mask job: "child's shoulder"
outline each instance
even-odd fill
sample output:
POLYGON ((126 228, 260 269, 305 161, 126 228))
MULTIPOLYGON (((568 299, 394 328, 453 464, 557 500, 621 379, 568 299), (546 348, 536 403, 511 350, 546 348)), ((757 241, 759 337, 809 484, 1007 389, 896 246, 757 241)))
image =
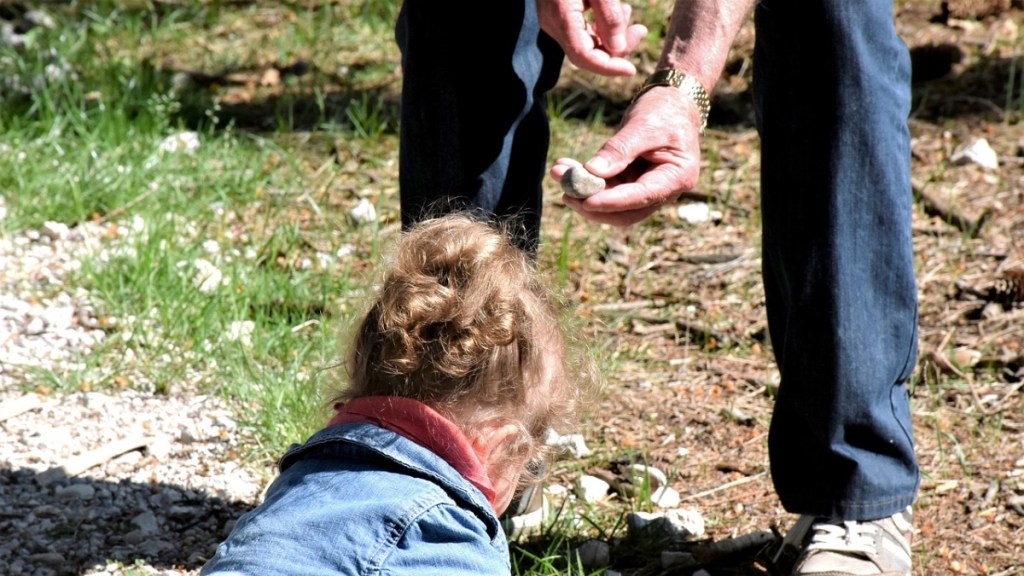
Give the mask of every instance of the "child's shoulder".
POLYGON ((356 494, 371 495, 373 501, 365 504, 376 506, 381 513, 400 508, 404 517, 413 517, 434 506, 452 506, 464 509, 484 524, 483 528, 490 534, 500 530, 500 525, 488 501, 455 469, 432 451, 394 432, 366 423, 353 423, 323 428, 303 444, 293 446, 280 461, 281 477, 274 485, 291 485, 301 476, 303 483, 318 485, 315 489, 331 491, 332 499, 343 499, 356 494))
POLYGON ((443 566, 454 560, 493 573, 507 562, 507 541, 486 501, 476 504, 460 495, 461 490, 444 479, 445 474, 429 470, 430 463, 422 458, 413 442, 367 423, 329 427, 312 436, 309 441, 288 451, 282 462, 282 472, 268 490, 263 504, 241 519, 210 566, 225 571, 237 557, 286 569, 295 562, 336 567, 342 573, 390 572, 410 574, 428 565, 443 566), (267 555, 261 550, 291 551, 285 554, 267 555), (263 549, 247 550, 251 543, 263 549))

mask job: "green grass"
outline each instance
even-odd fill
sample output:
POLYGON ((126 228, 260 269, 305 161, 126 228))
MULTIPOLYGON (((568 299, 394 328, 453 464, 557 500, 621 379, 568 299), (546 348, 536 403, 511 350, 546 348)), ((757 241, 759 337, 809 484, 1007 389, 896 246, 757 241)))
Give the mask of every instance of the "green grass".
MULTIPOLYGON (((397 204, 397 117, 393 63, 397 51, 389 34, 400 3, 385 1, 302 7, 230 6, 217 2, 169 4, 99 2, 50 8, 57 27, 30 29, 22 46, 0 47, 0 191, 9 215, 0 222, 0 233, 10 234, 57 220, 93 236, 68 282, 90 294, 106 338, 74 371, 35 374, 33 385, 66 391, 135 388, 168 395, 213 393, 235 406, 251 440, 249 459, 258 470, 273 462, 290 443, 300 441, 321 426, 327 413, 325 401, 344 379, 338 361, 346 326, 361 307, 380 254, 385 227, 393 233, 397 204), (251 90, 230 80, 227 73, 249 73, 297 62, 317 62, 309 73, 252 89, 249 102, 228 103, 224 90, 251 90), (382 213, 378 224, 359 226, 346 214, 361 196, 370 198, 382 213), (193 75, 183 81, 182 70, 225 73, 214 79, 193 75)), ((543 543, 525 543, 516 553, 519 574, 587 573, 570 561, 570 547, 557 521, 543 543)), ((557 273, 564 286, 579 241, 570 237, 568 222, 557 273)))
MULTIPOLYGON (((214 4, 154 13, 136 6, 99 3, 52 13, 59 23, 55 29, 33 28, 20 48, 4 47, 0 53, 0 70, 8 79, 0 113, 0 183, 9 214, 0 225, 6 234, 52 221, 95 226, 97 239, 70 282, 89 291, 101 310, 109 337, 80 373, 42 375, 50 385, 67 389, 135 386, 165 393, 214 392, 236 404, 252 430, 259 462, 273 461, 288 444, 307 435, 323 421, 325 389, 340 386, 338 371, 323 370, 338 360, 338 327, 364 289, 351 281, 351 269, 363 267, 377 259, 377 227, 358 227, 346 218, 345 203, 329 185, 337 169, 309 171, 310 148, 294 145, 284 132, 259 133, 234 128, 215 101, 200 90, 182 93, 175 88, 172 71, 128 56, 127 46, 183 41, 195 21, 215 28, 224 24, 214 4), (193 134, 200 145, 190 152, 162 150, 162 141, 193 134), (200 290, 200 276, 206 268, 215 269, 222 279, 200 290), (239 326, 252 329, 246 338, 239 338, 239 326)), ((378 147, 387 125, 374 101, 365 97, 348 106, 349 124, 336 127, 335 137, 372 141, 366 148, 378 147)), ((316 39, 299 31, 280 42, 310 48, 316 39)), ((384 4, 366 12, 369 21, 392 17, 384 4)), ((309 29, 330 24, 319 12, 309 12, 309 29)), ((289 110, 282 110, 276 126, 289 127, 289 110)))
MULTIPOLYGON (((338 361, 347 326, 362 307, 381 257, 397 230, 398 50, 391 35, 400 0, 345 0, 330 2, 107 1, 42 4, 57 25, 29 29, 21 46, 0 46, 0 192, 9 215, 0 220, 0 236, 38 228, 49 220, 79 226, 94 236, 79 268, 69 276, 70 289, 88 290, 107 338, 76 371, 36 374, 32 384, 64 391, 133 388, 164 394, 214 393, 237 409, 249 437, 249 462, 261 470, 321 426, 328 412, 325 402, 344 379, 338 361), (360 226, 347 213, 363 197, 375 203, 380 220, 360 226), (193 137, 199 142, 195 150, 164 151, 162 142, 193 137), (267 70, 300 70, 305 73, 265 77, 267 70)), ((575 559, 573 549, 591 537, 613 542, 623 537, 625 512, 646 509, 647 484, 635 500, 566 506, 538 537, 512 544, 515 575, 594 574, 575 559)), ((594 79, 595 86, 560 85, 549 98, 553 156, 589 157, 612 134, 631 82, 594 79)), ((580 299, 620 296, 621 285, 602 285, 590 271, 611 252, 608 228, 588 225, 573 211, 550 211, 544 216, 553 232, 540 256, 540 266, 557 285, 580 299)), ((760 212, 751 189, 760 169, 756 151, 720 155, 713 134, 707 139, 700 191, 714 196, 713 207, 725 213, 735 246, 757 248, 760 212)), ((570 333, 586 343, 606 375, 640 371, 654 379, 671 372, 671 359, 649 339, 631 339, 620 345, 603 339, 608 332, 628 333, 641 313, 626 311, 598 317, 568 319, 570 333)), ((665 319, 686 318, 686 306, 696 306, 703 324, 732 334, 741 308, 764 299, 760 285, 704 268, 701 283, 730 283, 734 299, 704 308, 699 293, 677 293, 653 314, 665 319)), ((1000 427, 978 424, 974 434, 948 431, 938 416, 924 423, 932 428, 940 464, 924 471, 929 477, 972 477, 975 443, 991 442, 1000 427)), ((661 216, 633 228, 626 238, 632 263, 647 263, 673 242, 660 243, 669 227, 661 216)), ((915 375, 914 396, 928 399, 935 414, 944 413, 951 396, 965 397, 964 384, 938 372, 915 375)), ((659 0, 636 5, 636 17, 652 30, 635 61, 648 68, 658 52, 670 3, 659 0)), ((679 337, 671 353, 686 358, 769 356, 744 344, 719 350, 679 337)), ((1004 108, 1024 114, 1024 58, 1018 44, 1009 63, 1004 108)), ((621 272, 634 291, 664 300, 664 279, 676 271, 628 272, 621 272)), ((644 565, 659 550, 615 551, 617 563, 644 565)), ((703 230, 688 227, 681 232, 698 245, 703 230)), ((708 525, 729 522, 708 511, 708 525)), ((616 457, 633 449, 611 446, 616 457)))
MULTIPOLYGON (((68 283, 90 293, 106 338, 76 371, 36 374, 32 384, 65 391, 135 388, 163 394, 214 393, 235 406, 252 440, 249 457, 257 469, 272 463, 288 445, 316 431, 326 416, 325 400, 343 381, 338 359, 346 326, 361 307, 387 231, 393 234, 397 211, 397 83, 393 75, 397 52, 390 34, 400 2, 387 0, 314 6, 229 5, 218 1, 177 3, 109 2, 47 6, 57 26, 31 28, 21 46, 0 47, 0 188, 9 215, 0 222, 0 233, 10 234, 57 220, 93 235, 68 283), (316 63, 306 73, 263 86, 231 78, 298 63, 316 63), (377 203, 381 221, 360 227, 346 214, 361 196, 377 203)), ((574 542, 621 525, 621 512, 565 510, 542 537, 513 546, 517 574, 588 574, 571 555, 574 542)), ((591 154, 607 128, 604 108, 593 109, 581 92, 552 101, 552 116, 577 142, 571 153, 591 154), (579 114, 591 114, 580 127, 579 114)), ((578 224, 569 214, 552 268, 563 289, 588 239, 571 233, 578 224)))

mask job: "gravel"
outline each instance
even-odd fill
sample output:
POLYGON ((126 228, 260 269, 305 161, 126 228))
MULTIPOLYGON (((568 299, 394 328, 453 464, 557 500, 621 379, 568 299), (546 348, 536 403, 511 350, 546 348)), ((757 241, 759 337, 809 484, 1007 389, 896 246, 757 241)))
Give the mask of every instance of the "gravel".
MULTIPOLYGON (((83 358, 106 338, 109 327, 102 325, 88 292, 66 287, 66 275, 78 267, 82 255, 99 247, 106 229, 100 223, 88 223, 73 228, 49 222, 40 228, 0 237, 0 434, 0 575, 121 574, 195 574, 241 514, 254 505, 273 470, 256 470, 244 463, 244 446, 250 445, 225 402, 209 395, 163 395, 130 389, 114 392, 55 393, 42 379, 42 374, 64 375, 83 368, 83 358)), ((0 196, 0 223, 6 212, 0 196)))
MULTIPOLYGON (((218 397, 191 393, 185 385, 159 387, 170 393, 156 393, 153 383, 130 377, 133 386, 111 391, 95 391, 80 382, 76 392, 63 392, 53 383, 88 368, 86 358, 110 338, 109 346, 121 344, 128 326, 100 313, 88 290, 69 287, 68 276, 81 266, 82 257, 116 254, 127 230, 141 233, 142 223, 112 228, 95 221, 72 227, 51 221, 37 229, 0 237, 0 435, 0 575, 195 575, 230 531, 239 516, 254 506, 276 471, 246 460, 245 447, 254 445, 228 405, 218 397)), ((590 453, 581 434, 553 435, 546 441, 578 459, 590 453)), ((131 371, 130 349, 126 349, 123 369, 131 371)), ((0 225, 7 215, 0 195, 0 225)), ((239 339, 247 328, 238 325, 239 339)))

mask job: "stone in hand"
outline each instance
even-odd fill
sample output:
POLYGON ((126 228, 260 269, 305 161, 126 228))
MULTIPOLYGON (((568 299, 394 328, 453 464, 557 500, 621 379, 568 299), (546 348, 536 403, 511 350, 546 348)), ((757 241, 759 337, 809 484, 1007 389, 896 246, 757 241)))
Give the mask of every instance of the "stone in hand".
POLYGON ((565 195, 575 198, 584 199, 594 195, 604 190, 606 185, 605 180, 592 174, 581 165, 577 165, 569 168, 564 174, 561 180, 561 186, 565 195))

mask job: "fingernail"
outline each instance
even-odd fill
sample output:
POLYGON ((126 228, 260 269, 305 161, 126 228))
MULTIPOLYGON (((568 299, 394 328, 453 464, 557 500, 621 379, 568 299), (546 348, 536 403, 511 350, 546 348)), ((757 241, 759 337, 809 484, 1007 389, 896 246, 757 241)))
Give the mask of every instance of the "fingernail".
POLYGON ((599 174, 607 171, 609 167, 608 163, 604 158, 597 156, 587 161, 586 167, 590 172, 599 174))

